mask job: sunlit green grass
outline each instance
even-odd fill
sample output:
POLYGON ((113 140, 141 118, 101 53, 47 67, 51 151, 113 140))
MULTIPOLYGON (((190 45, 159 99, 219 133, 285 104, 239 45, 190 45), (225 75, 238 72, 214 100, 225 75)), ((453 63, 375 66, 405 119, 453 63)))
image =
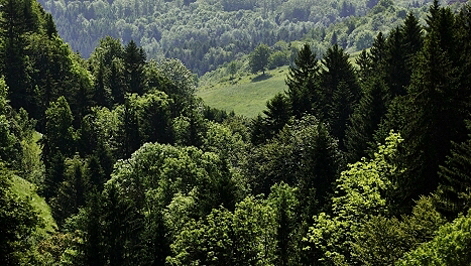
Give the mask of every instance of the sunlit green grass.
MULTIPOLYGON (((277 93, 285 91, 287 87, 285 83, 286 77, 288 73, 288 66, 284 66, 273 70, 267 71, 266 76, 256 75, 250 75, 229 80, 227 77, 220 82, 212 85, 199 88, 196 94, 203 99, 206 104, 212 107, 228 111, 233 111, 238 115, 243 115, 249 117, 254 117, 261 113, 266 107, 266 102, 275 96, 277 93)), ((361 52, 356 52, 350 55, 350 63, 356 66, 355 61, 361 52)))
POLYGON ((197 92, 197 96, 201 97, 209 106, 228 111, 233 111, 237 114, 249 117, 255 117, 265 109, 266 103, 269 99, 273 98, 277 93, 282 92, 287 89, 285 82, 286 76, 288 72, 288 67, 283 67, 266 72, 266 76, 251 75, 243 77, 236 81, 228 81, 214 85, 211 87, 200 88, 197 92))
POLYGON ((44 224, 44 228, 38 228, 38 234, 44 234, 55 231, 57 226, 52 216, 50 207, 43 198, 39 196, 36 192, 35 186, 33 184, 22 178, 17 176, 12 177, 12 191, 16 194, 23 200, 29 199, 33 207, 35 212, 37 212, 41 220, 44 224))

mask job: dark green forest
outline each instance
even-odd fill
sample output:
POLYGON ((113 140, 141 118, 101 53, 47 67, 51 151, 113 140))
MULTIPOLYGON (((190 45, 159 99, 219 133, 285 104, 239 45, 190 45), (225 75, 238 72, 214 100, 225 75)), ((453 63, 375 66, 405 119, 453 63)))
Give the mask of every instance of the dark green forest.
MULTIPOLYGON (((458 9, 434 2, 427 4, 424 23, 412 12, 406 13, 396 26, 386 32, 376 31, 369 46, 352 62, 345 46, 338 42, 331 43, 322 54, 307 42, 297 53, 286 77, 287 90, 268 101, 264 113, 252 119, 209 107, 194 95, 198 78, 179 60, 150 57, 142 41, 115 36, 102 38, 85 59, 60 37, 52 15, 34 0, 1 0, 0 10, 0 265, 402 265, 469 265, 471 255, 471 5, 463 5, 458 9), (34 188, 32 195, 22 195, 17 188, 20 181, 34 188), (37 211, 41 199, 45 200, 47 211, 37 211)), ((242 19, 254 6, 285 19, 289 14, 245 2, 221 1, 212 5, 242 19)), ((100 13, 100 6, 122 3, 117 1, 103 2, 71 1, 66 7, 79 9, 93 4, 88 20, 100 13)), ((138 20, 151 2, 141 1, 139 5, 110 10, 138 20)), ((204 2, 183 1, 184 12, 160 18, 177 20, 204 2)), ((307 12, 304 26, 307 33, 315 28, 315 12, 307 12)), ((254 39, 244 52, 264 51, 263 39, 254 39)), ((357 2, 345 3, 347 9, 366 14, 357 2)), ((384 0, 363 3, 384 11, 384 0)), ((45 5, 64 6, 65 1, 46 1, 45 5)), ((84 49, 94 42, 84 35, 84 49)), ((175 2, 162 2, 162 6, 174 6, 175 2)), ((135 30, 141 34, 160 32, 135 30)), ((273 7, 294 4, 288 1, 273 7)), ((293 38, 301 37, 293 28, 293 38)), ((425 3, 413 2, 418 7, 425 3)))

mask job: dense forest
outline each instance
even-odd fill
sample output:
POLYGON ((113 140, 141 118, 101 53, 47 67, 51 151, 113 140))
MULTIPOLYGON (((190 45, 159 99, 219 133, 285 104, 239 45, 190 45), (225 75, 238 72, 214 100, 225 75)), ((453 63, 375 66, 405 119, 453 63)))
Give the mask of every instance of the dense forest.
POLYGON ((407 12, 412 12, 420 18, 427 11, 426 5, 432 0, 400 1, 382 0, 239 0, 94 0, 89 1, 73 0, 39 0, 46 10, 52 13, 57 25, 58 31, 65 41, 71 44, 74 51, 78 51, 87 58, 103 36, 112 36, 127 44, 131 39, 144 48, 149 57, 154 59, 171 58, 178 58, 191 70, 199 75, 215 69, 220 65, 238 58, 250 52, 261 42, 271 46, 280 41, 288 42, 304 38, 312 44, 319 54, 323 54, 331 44, 338 42, 343 49, 361 50, 370 46, 377 31, 387 32, 406 17, 407 12))
MULTIPOLYGON (((0 265, 468 265, 471 260, 471 119, 471 5, 464 5, 456 11, 435 1, 427 5, 427 14, 424 25, 413 13, 406 14, 400 24, 385 34, 377 32, 370 48, 361 52, 354 64, 343 46, 334 42, 321 56, 307 43, 298 51, 286 78, 287 90, 267 102, 264 113, 253 119, 211 108, 194 96, 197 79, 178 59, 150 60, 143 46, 131 39, 102 38, 86 60, 74 51, 60 38, 52 16, 36 0, 2 0, 0 7, 1 72, 0 87, 0 265), (18 188, 20 183, 33 188, 29 194, 18 188)), ((229 2, 220 2, 225 10, 247 9, 243 1, 234 6, 229 2)), ((133 12, 146 8, 145 4, 120 10, 138 18, 133 12)), ((191 10, 196 4, 186 1, 180 4, 191 10)))

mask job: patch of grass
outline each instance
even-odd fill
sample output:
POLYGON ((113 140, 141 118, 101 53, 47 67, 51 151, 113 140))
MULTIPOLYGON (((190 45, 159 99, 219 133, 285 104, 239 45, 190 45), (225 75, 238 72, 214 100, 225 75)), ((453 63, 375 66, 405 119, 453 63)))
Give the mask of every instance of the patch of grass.
POLYGON ((41 197, 36 193, 36 189, 35 185, 20 177, 14 176, 11 181, 12 181, 12 191, 16 194, 22 199, 29 199, 34 209, 39 215, 40 218, 44 224, 44 228, 38 228, 37 233, 45 236, 49 232, 53 232, 58 228, 52 216, 50 206, 46 203, 45 199, 41 197))
MULTIPOLYGON (((228 76, 221 78, 219 83, 214 84, 206 81, 204 86, 198 88, 196 95, 202 98, 206 104, 212 107, 228 111, 233 111, 237 114, 246 116, 252 118, 256 116, 266 109, 266 102, 274 97, 277 93, 285 91, 287 88, 285 82, 289 69, 287 65, 273 70, 266 71, 265 74, 255 75, 239 76, 233 79, 228 76)), ((356 60, 362 51, 358 51, 350 54, 349 62, 357 69, 356 60)))
POLYGON ((285 80, 288 72, 288 66, 283 67, 268 71, 264 75, 249 75, 242 78, 221 83, 210 86, 199 88, 196 95, 202 98, 206 104, 214 108, 222 109, 228 111, 233 111, 237 114, 249 117, 254 117, 261 113, 265 109, 267 101, 272 98, 278 93, 286 90, 285 80))

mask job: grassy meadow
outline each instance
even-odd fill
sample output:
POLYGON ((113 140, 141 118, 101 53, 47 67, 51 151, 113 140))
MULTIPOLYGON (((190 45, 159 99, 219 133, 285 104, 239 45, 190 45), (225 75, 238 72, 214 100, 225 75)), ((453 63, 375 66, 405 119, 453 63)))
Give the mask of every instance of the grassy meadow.
POLYGON ((266 102, 278 93, 286 90, 285 80, 288 72, 288 66, 267 71, 265 76, 259 75, 249 75, 229 81, 225 81, 214 85, 199 88, 196 94, 203 99, 205 103, 212 107, 229 111, 233 111, 238 115, 243 115, 249 117, 255 117, 265 109, 266 102))

